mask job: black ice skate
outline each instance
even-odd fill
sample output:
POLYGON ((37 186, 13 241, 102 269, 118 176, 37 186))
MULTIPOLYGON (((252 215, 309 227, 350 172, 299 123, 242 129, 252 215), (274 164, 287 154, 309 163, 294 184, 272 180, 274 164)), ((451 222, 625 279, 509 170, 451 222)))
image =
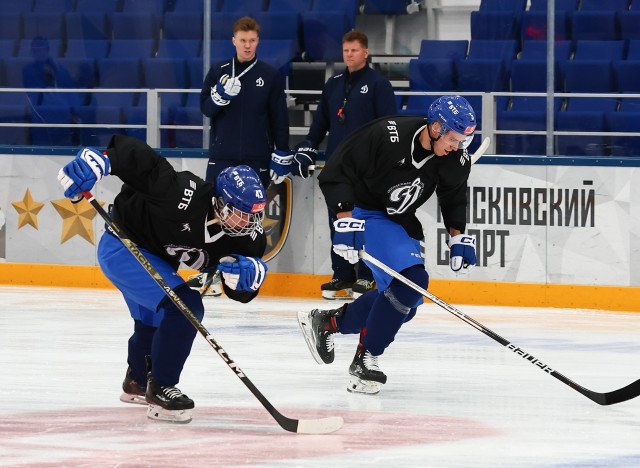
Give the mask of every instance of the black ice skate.
POLYGON ((344 281, 334 278, 329 282, 321 285, 321 292, 324 299, 334 300, 335 299, 352 299, 352 287, 354 283, 349 281, 344 281))
POLYGON ((365 293, 374 289, 375 289, 376 285, 375 281, 373 280, 358 279, 352 286, 352 295, 354 299, 356 299, 365 293))
POLYGON ((304 337, 311 353, 318 364, 328 364, 334 362, 334 347, 333 334, 338 332, 337 325, 335 319, 343 313, 344 306, 338 309, 326 310, 313 309, 311 312, 298 312, 298 321, 304 337))
POLYGON ((192 410, 194 407, 194 402, 180 391, 177 387, 171 386, 163 386, 158 383, 154 379, 150 372, 148 378, 146 394, 146 401, 149 405, 147 415, 148 418, 158 420, 180 423, 189 423, 192 419, 192 410))
POLYGON ((380 390, 382 385, 386 383, 388 377, 378 368, 378 356, 374 356, 361 344, 359 344, 353 360, 349 368, 350 379, 347 390, 354 393, 377 394, 380 390))
POLYGON ((189 277, 186 283, 190 288, 199 292, 203 296, 212 296, 217 297, 222 294, 222 288, 220 272, 216 270, 215 272, 202 272, 189 277))
POLYGON ((148 405, 145 398, 146 386, 142 386, 135 381, 131 376, 131 369, 132 368, 128 367, 125 378, 123 382, 122 387, 123 392, 120 397, 120 401, 127 403, 137 404, 144 405, 148 405))

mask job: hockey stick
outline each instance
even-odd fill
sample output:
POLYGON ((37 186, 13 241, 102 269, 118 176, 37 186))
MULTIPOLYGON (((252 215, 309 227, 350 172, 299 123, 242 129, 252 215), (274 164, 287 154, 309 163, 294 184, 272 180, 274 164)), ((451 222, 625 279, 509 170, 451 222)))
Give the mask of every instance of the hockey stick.
POLYGON ((165 281, 155 268, 151 264, 133 242, 111 218, 89 191, 85 191, 81 193, 104 220, 111 231, 125 246, 147 272, 164 291, 174 304, 187 319, 207 341, 228 366, 253 394, 267 410, 283 429, 292 432, 311 434, 324 434, 334 432, 341 428, 344 422, 342 417, 338 416, 316 419, 299 420, 286 417, 279 412, 261 393, 233 360, 229 356, 176 293, 165 281))
POLYGON ((471 164, 475 164, 484 154, 487 150, 490 144, 490 139, 489 137, 485 137, 483 141, 476 151, 475 151, 471 157, 471 164))
POLYGON ((511 343, 507 340, 436 296, 427 291, 361 249, 359 253, 360 258, 369 262, 424 296, 436 304, 496 341, 534 365, 585 396, 599 405, 611 405, 632 399, 640 395, 640 379, 622 388, 609 392, 601 393, 584 388, 542 362, 519 347, 511 343))

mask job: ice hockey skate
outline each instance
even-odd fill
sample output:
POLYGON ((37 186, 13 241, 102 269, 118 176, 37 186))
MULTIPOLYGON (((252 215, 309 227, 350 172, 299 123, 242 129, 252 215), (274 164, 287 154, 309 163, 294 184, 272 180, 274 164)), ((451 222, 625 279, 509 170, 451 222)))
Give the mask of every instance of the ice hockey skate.
POLYGON ((132 368, 128 367, 125 378, 123 382, 122 387, 123 393, 121 394, 120 399, 122 402, 134 404, 147 405, 146 399, 145 398, 146 388, 138 384, 131 376, 131 369, 132 368))
POLYGON ((373 280, 359 279, 353 284, 352 289, 352 298, 356 299, 365 293, 376 288, 376 282, 373 280))
POLYGON ((151 419, 179 423, 189 423, 192 419, 192 411, 194 407, 194 402, 180 391, 177 387, 171 386, 163 386, 157 383, 149 372, 146 394, 146 401, 148 404, 147 418, 151 419))
POLYGON ((353 360, 349 368, 350 380, 346 390, 353 393, 376 394, 380 391, 382 385, 386 383, 388 377, 378 368, 378 356, 373 355, 361 344, 359 344, 353 360))
POLYGON ((328 364, 334 362, 334 345, 333 334, 338 332, 337 325, 335 319, 341 315, 343 311, 343 307, 338 309, 328 310, 313 309, 311 312, 298 312, 298 321, 306 342, 312 355, 318 364, 328 364))
POLYGON ((349 300, 353 298, 352 293, 352 287, 354 283, 349 281, 344 281, 334 278, 329 282, 321 285, 321 291, 323 299, 333 300, 340 299, 345 300, 349 300))
POLYGON ((210 296, 217 297, 222 294, 221 276, 219 271, 215 271, 215 273, 209 272, 203 272, 190 276, 187 281, 187 285, 192 289, 196 290, 203 296, 210 296))

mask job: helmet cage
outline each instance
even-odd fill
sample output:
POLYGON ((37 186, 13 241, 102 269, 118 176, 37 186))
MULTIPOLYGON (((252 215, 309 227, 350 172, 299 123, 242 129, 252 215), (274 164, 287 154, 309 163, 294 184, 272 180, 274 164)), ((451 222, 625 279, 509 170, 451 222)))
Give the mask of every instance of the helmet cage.
POLYGON ((248 235, 261 228, 266 204, 266 199, 264 187, 255 171, 247 165, 242 165, 235 167, 226 168, 216 177, 216 195, 213 199, 213 206, 223 231, 230 236, 241 236, 248 235))
POLYGON ((225 203, 222 197, 215 198, 215 210, 218 216, 222 230, 229 236, 234 237, 249 235, 257 229, 261 227, 264 216, 264 210, 254 213, 245 212, 233 206, 233 203, 225 203))

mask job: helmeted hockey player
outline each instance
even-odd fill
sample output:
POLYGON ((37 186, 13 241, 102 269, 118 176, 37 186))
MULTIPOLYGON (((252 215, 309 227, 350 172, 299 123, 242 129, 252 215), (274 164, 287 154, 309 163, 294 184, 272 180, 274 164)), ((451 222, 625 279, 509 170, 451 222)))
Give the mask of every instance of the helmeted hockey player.
MULTIPOLYGON (((65 190, 65 196, 73 199, 83 191, 91 190, 96 181, 109 174, 118 176, 124 183, 113 204, 112 215, 153 266, 200 321, 204 316, 204 308, 200 294, 188 287, 176 271, 181 263, 193 269, 220 268, 225 292, 229 298, 245 303, 255 298, 265 278, 267 267, 261 259, 266 246, 262 225, 266 200, 265 190, 254 170, 247 166, 230 167, 221 172, 213 183, 205 182, 190 172, 176 172, 168 161, 143 142, 130 137, 115 135, 104 153, 91 148, 81 148, 75 159, 60 170, 58 177, 65 190)), ((123 385, 122 402, 149 404, 148 418, 179 422, 190 422, 194 402, 176 387, 196 334, 195 329, 117 237, 107 230, 101 237, 98 248, 98 261, 103 272, 122 293, 134 322, 134 331, 128 342, 128 368, 123 385)))
MULTIPOLYGON (((435 100, 429 108, 427 118, 408 116, 384 117, 364 126, 339 145, 318 178, 327 203, 336 212, 335 235, 332 240, 334 251, 354 264, 358 259, 358 249, 363 249, 426 290, 429 278, 425 269, 420 247, 424 231, 414 212, 436 192, 445 226, 450 235, 450 266, 456 273, 468 273, 476 263, 475 238, 464 234, 466 226, 467 185, 471 164, 466 148, 473 137, 476 126, 476 115, 469 103, 461 96, 444 96, 435 100)), ((298 313, 298 319, 311 353, 318 363, 330 363, 334 361, 333 334, 361 334, 356 353, 349 369, 350 379, 347 390, 360 393, 377 393, 388 378, 378 367, 378 358, 391 343, 402 325, 412 319, 423 300, 420 294, 374 266, 370 265, 379 290, 367 292, 352 303, 335 310, 316 310, 298 313)))

